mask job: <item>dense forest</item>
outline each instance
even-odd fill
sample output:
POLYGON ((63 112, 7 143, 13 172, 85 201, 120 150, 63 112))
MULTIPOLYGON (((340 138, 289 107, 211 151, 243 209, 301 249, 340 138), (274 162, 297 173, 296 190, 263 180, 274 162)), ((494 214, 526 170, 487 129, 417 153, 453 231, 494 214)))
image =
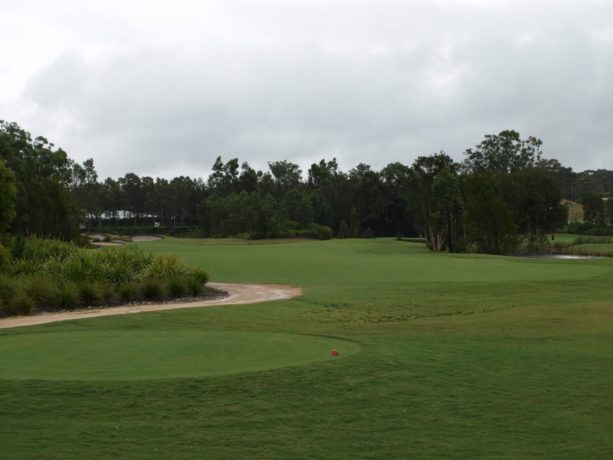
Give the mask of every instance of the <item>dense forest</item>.
POLYGON ((14 123, 0 122, 0 231, 16 235, 42 235, 74 240, 83 229, 160 226, 161 231, 178 232, 187 227, 203 236, 241 236, 250 238, 305 237, 325 239, 330 237, 423 236, 429 248, 436 251, 475 251, 491 253, 510 253, 520 248, 537 249, 549 233, 567 225, 567 210, 560 202, 562 198, 584 203, 586 223, 574 225, 576 231, 609 232, 613 213, 613 171, 604 170, 575 172, 554 159, 543 159, 541 141, 533 136, 523 140, 517 131, 509 130, 486 136, 480 143, 464 152, 464 161, 456 162, 444 152, 419 157, 409 165, 398 162, 389 164, 378 171, 363 162, 346 172, 339 170, 336 159, 323 159, 304 172, 297 164, 285 160, 268 162, 268 171, 256 171, 247 162, 217 157, 208 178, 176 177, 171 180, 128 173, 122 177, 100 180, 92 158, 80 165, 43 137, 34 137, 14 123))

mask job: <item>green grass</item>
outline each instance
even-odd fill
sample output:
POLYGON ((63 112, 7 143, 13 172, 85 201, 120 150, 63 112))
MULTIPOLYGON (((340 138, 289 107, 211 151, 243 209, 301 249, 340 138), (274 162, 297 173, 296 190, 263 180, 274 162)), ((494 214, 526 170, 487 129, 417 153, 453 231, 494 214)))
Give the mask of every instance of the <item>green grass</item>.
POLYGON ((575 245, 570 248, 572 252, 576 254, 580 254, 600 256, 613 256, 613 243, 602 243, 598 244, 585 244, 575 245))
POLYGON ((472 458, 611 458, 613 454, 613 282, 613 263, 610 259, 562 261, 467 255, 431 254, 418 245, 389 239, 249 244, 242 241, 180 240, 170 238, 140 246, 155 253, 172 253, 210 271, 213 281, 271 282, 304 285, 304 296, 291 300, 251 305, 181 310, 73 321, 0 332, 0 411, 2 458, 211 458, 215 459, 472 458), (232 373, 209 375, 201 369, 213 368, 214 362, 192 366, 172 362, 186 355, 198 361, 214 343, 238 343, 218 369, 257 349, 265 339, 285 339, 298 342, 306 360, 284 361, 289 356, 275 356, 258 370, 238 361, 232 373), (98 369, 100 379, 87 381, 83 375, 98 368, 91 352, 69 358, 72 348, 89 350, 98 343, 114 358, 98 369), (320 355, 343 341, 357 348, 335 360, 320 355), (23 374, 24 362, 41 362, 36 371, 66 373, 29 378, 23 374), (71 342, 39 348, 53 336, 71 342), (183 378, 172 366, 193 372, 183 378), (53 367, 52 360, 75 363, 53 367), (89 371, 81 364, 93 360, 89 371))
POLYGON ((561 243, 567 245, 563 252, 570 254, 585 255, 600 256, 609 257, 613 256, 613 237, 607 236, 592 236, 568 234, 557 234, 556 236, 555 243, 561 243))
POLYGON ((550 242, 561 243, 572 244, 581 236, 577 234, 561 233, 557 233, 555 234, 555 238, 553 241, 549 240, 550 242))
POLYGON ((0 379, 83 380, 120 380, 178 378, 227 375, 244 372, 252 372, 319 361, 335 360, 330 353, 333 348, 337 349, 340 357, 348 356, 358 350, 358 344, 328 337, 256 332, 176 330, 154 331, 116 331, 55 332, 6 336, 1 346, 3 353, 0 357, 0 379))

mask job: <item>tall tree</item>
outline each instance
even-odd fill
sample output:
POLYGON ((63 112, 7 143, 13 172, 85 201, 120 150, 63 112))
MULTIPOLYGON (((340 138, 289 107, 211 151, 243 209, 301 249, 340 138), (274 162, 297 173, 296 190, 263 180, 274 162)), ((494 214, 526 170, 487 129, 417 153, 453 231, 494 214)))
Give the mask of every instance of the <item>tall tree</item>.
POLYGON ((287 191, 293 188, 297 188, 300 184, 302 171, 297 164, 283 160, 268 163, 269 168, 279 189, 283 192, 287 191))
POLYGON ((11 226, 11 232, 25 234, 40 234, 70 238, 75 237, 78 233, 78 208, 69 188, 72 181, 72 163, 65 151, 56 148, 43 137, 32 139, 31 135, 16 124, 0 121, 0 156, 15 176, 15 184, 17 191, 15 211, 16 215, 11 226))
POLYGON ((409 195, 410 185, 410 168, 402 163, 396 162, 387 165, 381 171, 381 178, 384 189, 384 194, 386 201, 385 207, 386 231, 385 233, 389 235, 406 235, 414 232, 414 224, 412 216, 410 212, 409 195))
POLYGON ((528 168, 509 175, 501 179, 502 189, 502 195, 512 212, 513 218, 519 230, 525 238, 530 251, 537 251, 546 239, 547 234, 553 232, 566 223, 567 210, 561 203, 561 197, 559 183, 544 171, 538 168, 528 168))
POLYGON ((477 252, 497 254, 505 254, 515 250, 519 240, 517 226, 514 221, 511 210, 502 198, 499 184, 492 174, 476 172, 466 177, 464 185, 465 201, 466 242, 469 247, 477 252))
POLYGON ((17 189, 15 183, 15 177, 12 171, 7 166, 5 162, 0 157, 0 234, 6 231, 16 215, 15 207, 16 203, 17 189))
POLYGON ((431 250, 440 251, 445 248, 444 236, 439 225, 439 219, 435 219, 436 206, 433 185, 435 179, 438 174, 446 168, 450 168, 453 164, 453 160, 443 152, 434 155, 418 157, 414 162, 410 170, 409 178, 410 200, 409 202, 412 213, 415 216, 417 225, 424 234, 426 238, 426 244, 431 250))
POLYGON ((509 173, 537 165, 541 158, 541 153, 542 140, 531 136, 526 139, 521 139, 520 135, 517 131, 511 130, 505 130, 496 135, 485 135, 484 140, 474 148, 466 150, 465 166, 470 170, 479 172, 488 171, 492 171, 509 173))
POLYGON ((432 220, 437 234, 441 235, 449 252, 455 252, 459 250, 462 245, 461 241, 463 236, 462 224, 463 214, 463 201, 460 188, 460 182, 452 163, 443 167, 435 176, 432 183, 433 211, 433 215, 432 220))

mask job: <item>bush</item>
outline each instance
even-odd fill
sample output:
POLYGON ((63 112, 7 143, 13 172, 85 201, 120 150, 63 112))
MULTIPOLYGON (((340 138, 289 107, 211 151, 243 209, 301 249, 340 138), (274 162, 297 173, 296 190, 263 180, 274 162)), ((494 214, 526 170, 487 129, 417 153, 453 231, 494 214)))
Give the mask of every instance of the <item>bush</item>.
POLYGON ((145 271, 145 277, 152 278, 167 279, 187 274, 190 270, 189 267, 174 255, 161 255, 152 259, 145 271))
POLYGON ((184 278, 179 276, 176 276, 169 279, 167 283, 167 291, 170 296, 174 298, 184 297, 188 292, 188 287, 187 283, 184 278))
POLYGON ((141 283, 141 293, 144 299, 149 300, 161 300, 164 296, 164 287, 162 282, 158 279, 150 278, 146 278, 141 283))
POLYGON ((309 230, 309 236, 314 239, 321 240, 328 240, 333 237, 333 233, 330 227, 323 225, 319 225, 314 223, 309 226, 308 232, 309 230))
POLYGON ((101 298, 101 305, 110 305, 115 304, 119 300, 119 296, 117 291, 117 287, 111 284, 107 283, 100 283, 100 289, 102 297, 101 298))
POLYGON ((7 315, 30 315, 34 308, 35 304, 31 297, 30 298, 26 292, 21 291, 17 293, 14 297, 7 302, 3 304, 3 308, 7 315))
POLYGON ((196 297, 201 296, 204 291, 205 286, 204 285, 201 281, 196 278, 192 277, 188 278, 187 283, 188 292, 191 296, 196 297))
POLYGON ((204 270, 200 268, 194 268, 192 271, 191 276, 198 282, 204 285, 204 284, 208 283, 209 277, 208 273, 204 270))
POLYGON ((132 282, 123 282, 118 286, 118 290, 119 296, 122 301, 132 302, 140 299, 140 293, 138 288, 136 284, 132 282))
POLYGON ((65 309, 73 309, 79 306, 80 302, 79 294, 77 286, 73 282, 65 280, 59 286, 60 298, 59 307, 65 309))
POLYGON ((0 304, 7 306, 20 291, 20 287, 18 282, 15 278, 3 277, 0 276, 0 304))
POLYGON ((76 244, 38 238, 24 239, 13 238, 6 240, 11 247, 15 246, 20 257, 10 260, 10 253, 5 246, 0 246, 0 264, 5 265, 7 257, 10 269, 0 279, 0 303, 3 314, 22 314, 36 307, 46 310, 76 308, 80 306, 109 305, 121 300, 130 302, 142 299, 161 300, 169 294, 175 298, 187 295, 200 295, 209 275, 202 269, 190 267, 174 255, 156 256, 144 253, 136 246, 121 248, 88 249, 80 248, 76 244))
POLYGON ((83 281, 77 285, 78 292, 80 300, 82 305, 87 306, 94 306, 100 304, 104 296, 103 294, 103 290, 99 284, 95 282, 83 281))
POLYGON ((0 243, 0 273, 6 273, 11 271, 12 262, 11 251, 0 243))
POLYGON ((46 309, 56 308, 60 304, 62 299, 60 289, 55 281, 48 277, 39 275, 29 279, 28 291, 31 297, 39 308, 46 309))

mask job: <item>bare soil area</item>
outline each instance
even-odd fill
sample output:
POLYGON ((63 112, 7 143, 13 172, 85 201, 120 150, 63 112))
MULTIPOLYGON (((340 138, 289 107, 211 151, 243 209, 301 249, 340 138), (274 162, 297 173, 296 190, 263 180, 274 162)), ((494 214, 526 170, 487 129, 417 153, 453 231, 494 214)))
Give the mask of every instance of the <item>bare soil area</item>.
POLYGON ((35 325, 68 320, 125 314, 130 314, 175 309, 259 303, 267 301, 287 299, 302 295, 302 287, 283 285, 263 284, 259 285, 251 284, 217 283, 209 282, 207 286, 227 293, 228 295, 222 298, 184 302, 178 302, 155 304, 130 305, 104 308, 95 308, 58 312, 29 316, 23 316, 0 319, 0 329, 35 325))

